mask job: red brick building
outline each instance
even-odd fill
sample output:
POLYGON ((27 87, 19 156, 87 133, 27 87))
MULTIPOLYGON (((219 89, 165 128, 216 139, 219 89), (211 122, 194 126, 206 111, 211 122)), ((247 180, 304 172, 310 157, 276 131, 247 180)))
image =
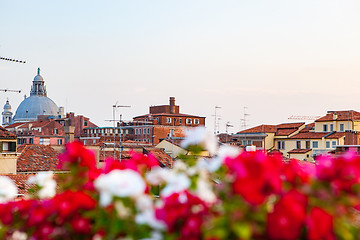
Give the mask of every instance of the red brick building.
POLYGON ((18 136, 17 141, 18 145, 27 144, 55 145, 60 145, 64 144, 64 126, 52 119, 42 120, 31 122, 15 123, 10 125, 5 128, 18 136))
POLYGON ((154 144, 158 144, 162 139, 171 138, 184 138, 186 130, 192 127, 205 126, 205 117, 180 113, 180 107, 175 104, 175 97, 170 97, 169 101, 169 105, 149 106, 149 114, 137 116, 133 118, 133 128, 134 140, 137 141, 148 142, 154 144))

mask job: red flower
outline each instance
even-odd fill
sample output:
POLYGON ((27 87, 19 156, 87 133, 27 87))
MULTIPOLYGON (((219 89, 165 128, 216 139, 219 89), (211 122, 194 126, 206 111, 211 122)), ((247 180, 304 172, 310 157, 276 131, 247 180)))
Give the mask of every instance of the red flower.
POLYGON ((307 233, 308 239, 313 240, 321 239, 326 240, 331 240, 335 239, 335 237, 333 231, 333 216, 331 215, 323 209, 319 207, 316 207, 312 208, 307 220, 307 225, 308 231, 307 233))
POLYGON ((15 203, 10 203, 6 204, 0 204, 0 219, 2 224, 7 225, 11 225, 13 221, 13 217, 12 212, 13 206, 11 206, 15 203))
POLYGON ((286 180, 293 185, 308 183, 309 183, 310 179, 313 179, 315 175, 315 165, 310 163, 304 162, 300 164, 298 160, 294 159, 291 159, 289 163, 287 163, 283 164, 283 167, 282 172, 285 177, 286 180))
POLYGON ((275 204, 273 212, 268 214, 267 219, 267 234, 270 239, 287 239, 285 240, 298 239, 300 236, 301 232, 305 219, 306 213, 307 197, 295 190, 292 190, 282 196, 278 203, 275 204))
POLYGON ((65 192, 57 195, 51 200, 53 204, 53 208, 57 210, 61 218, 64 219, 73 214, 76 213, 81 210, 90 210, 96 207, 96 201, 90 197, 90 196, 83 192, 79 191, 75 192, 71 191, 65 191, 65 192))
POLYGON ((82 216, 76 216, 70 221, 70 225, 71 225, 74 231, 75 232, 81 234, 81 233, 86 234, 88 234, 91 230, 91 223, 89 219, 81 217, 82 216))
POLYGON ((59 157, 59 163, 58 168, 61 169, 68 166, 67 164, 70 163, 79 163, 81 167, 86 167, 90 169, 96 168, 96 162, 94 153, 90 150, 86 149, 80 142, 74 141, 75 142, 68 143, 66 146, 66 151, 62 154, 59 157))
POLYGON ((164 199, 164 205, 162 208, 156 209, 155 214, 157 218, 163 221, 167 224, 169 232, 179 231, 181 235, 180 239, 200 239, 201 233, 201 227, 204 221, 204 217, 207 215, 208 209, 203 201, 197 197, 186 191, 181 193, 175 193, 164 199))
POLYGON ((280 156, 268 156, 260 151, 258 152, 245 152, 234 158, 226 158, 225 163, 228 167, 231 174, 235 175, 235 180, 233 184, 233 189, 236 194, 240 194, 247 202, 254 205, 258 205, 264 202, 267 196, 273 193, 278 193, 281 191, 282 183, 280 176, 280 171, 282 164, 280 156))

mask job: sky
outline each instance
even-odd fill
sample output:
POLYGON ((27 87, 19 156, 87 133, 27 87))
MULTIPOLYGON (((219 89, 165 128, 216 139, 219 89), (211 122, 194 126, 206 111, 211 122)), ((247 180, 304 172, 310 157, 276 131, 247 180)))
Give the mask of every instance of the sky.
POLYGON ((128 105, 132 107, 119 109, 115 115, 122 115, 124 120, 130 120, 135 116, 148 113, 149 106, 168 104, 169 96, 174 96, 181 112, 206 117, 206 126, 213 131, 215 106, 221 106, 218 110, 220 132, 225 132, 226 123, 233 125, 228 132, 237 132, 243 129, 244 108, 247 128, 262 124, 276 124, 296 121, 287 119, 292 115, 307 116, 323 116, 329 110, 360 110, 360 2, 356 0, 335 1, 331 0, 224 0, 183 0, 179 1, 163 0, 106 0, 102 1, 80 0, 74 1, 0 0, 0 56, 22 60, 26 60, 26 64, 0 61, 0 89, 22 89, 22 94, 0 92, 0 105, 1 109, 8 97, 14 113, 26 93, 29 97, 30 87, 39 66, 47 88, 48 96, 67 111, 86 116, 99 126, 112 126, 112 104, 128 105))

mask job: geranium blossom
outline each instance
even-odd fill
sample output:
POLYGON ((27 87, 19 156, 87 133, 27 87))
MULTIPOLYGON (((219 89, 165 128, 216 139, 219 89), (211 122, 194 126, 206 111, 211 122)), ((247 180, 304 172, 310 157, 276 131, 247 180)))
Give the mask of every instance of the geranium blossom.
POLYGON ((107 174, 102 174, 96 179, 94 183, 95 187, 100 193, 100 204, 103 206, 108 206, 111 202, 113 196, 124 197, 135 197, 141 194, 145 191, 146 186, 144 181, 138 172, 131 170, 127 169, 125 170, 114 170, 107 174))
POLYGON ((39 190, 38 195, 41 199, 45 198, 49 198, 53 197, 56 193, 56 182, 53 178, 53 172, 51 171, 47 171, 49 172, 40 172, 36 174, 36 175, 29 178, 28 181, 29 184, 37 184, 40 188, 41 186, 40 192, 39 190))
POLYGON ((182 147, 186 148, 192 145, 200 145, 212 155, 215 155, 218 149, 218 142, 215 136, 211 133, 207 131, 205 127, 197 127, 193 129, 188 131, 186 139, 181 143, 182 147))
POLYGON ((9 178, 5 176, 0 176, 0 203, 2 203, 13 199, 16 198, 17 194, 18 194, 18 190, 13 181, 9 178))

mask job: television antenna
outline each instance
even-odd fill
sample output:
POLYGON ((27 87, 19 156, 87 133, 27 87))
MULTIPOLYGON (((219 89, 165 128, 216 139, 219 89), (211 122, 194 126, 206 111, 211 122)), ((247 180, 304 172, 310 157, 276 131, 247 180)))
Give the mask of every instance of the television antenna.
POLYGON ((13 62, 22 63, 26 63, 26 61, 15 59, 10 58, 0 57, 0 60, 8 61, 13 62))

